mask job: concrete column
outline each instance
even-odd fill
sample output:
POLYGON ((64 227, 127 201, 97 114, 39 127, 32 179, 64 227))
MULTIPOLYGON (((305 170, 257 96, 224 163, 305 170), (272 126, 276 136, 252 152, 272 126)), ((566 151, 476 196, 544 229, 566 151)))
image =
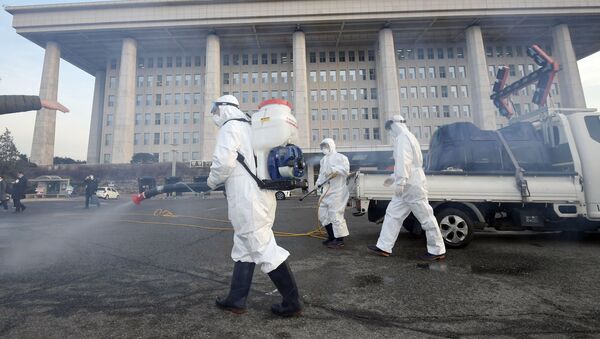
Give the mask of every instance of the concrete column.
POLYGON ((566 24, 560 24, 552 28, 554 56, 561 65, 561 71, 558 73, 559 89, 561 101, 561 107, 574 108, 585 108, 586 104, 581 80, 577 64, 577 59, 573 48, 569 29, 566 24))
POLYGON ((136 80, 137 48, 137 42, 131 38, 124 38, 122 46, 121 59, 120 64, 114 121, 112 156, 111 163, 129 163, 132 158, 134 150, 134 136, 136 80))
POLYGON ((471 26, 466 31, 466 35, 468 70, 470 82, 470 88, 472 103, 473 121, 476 126, 482 129, 489 130, 496 130, 495 109, 490 98, 491 92, 491 80, 488 74, 485 50, 480 26, 471 26))
POLYGON ((306 42, 304 32, 298 30, 293 33, 293 61, 294 83, 294 96, 293 111, 297 120, 299 129, 298 140, 298 146, 302 148, 306 148, 310 147, 310 124, 309 115, 308 92, 307 72, 306 49, 306 42))
POLYGON ((210 109, 212 104, 217 98, 221 96, 221 78, 220 61, 221 57, 220 48, 220 40, 218 36, 214 34, 207 35, 206 48, 206 58, 205 81, 203 107, 204 107, 203 116, 203 130, 201 159, 207 161, 212 160, 212 155, 214 151, 216 140, 217 129, 211 117, 210 109))
POLYGON ((387 120, 391 119, 392 116, 401 113, 400 106, 399 87, 397 73, 395 48, 392 30, 389 28, 385 28, 381 30, 380 29, 378 43, 379 43, 380 65, 381 82, 382 88, 381 93, 383 106, 380 110, 381 119, 387 120))
POLYGON ((102 136, 104 104, 106 72, 103 70, 95 72, 95 83, 93 100, 90 129, 88 145, 87 160, 87 164, 96 164, 100 163, 101 157, 101 152, 102 136))
MULTIPOLYGON (((41 109, 37 112, 34 130, 31 154, 31 162, 44 166, 53 164, 55 137, 56 115, 56 110, 41 109)), ((55 101, 57 100, 58 83, 60 60, 60 48, 58 44, 54 42, 47 42, 46 48, 39 94, 40 98, 55 101)))

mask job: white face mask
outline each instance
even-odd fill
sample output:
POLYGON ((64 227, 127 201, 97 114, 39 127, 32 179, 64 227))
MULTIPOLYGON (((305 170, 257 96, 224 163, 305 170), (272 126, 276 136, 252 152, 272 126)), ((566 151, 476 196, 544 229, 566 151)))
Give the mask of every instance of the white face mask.
POLYGON ((217 114, 213 114, 212 117, 213 122, 214 122, 217 127, 220 127, 220 116, 217 114))

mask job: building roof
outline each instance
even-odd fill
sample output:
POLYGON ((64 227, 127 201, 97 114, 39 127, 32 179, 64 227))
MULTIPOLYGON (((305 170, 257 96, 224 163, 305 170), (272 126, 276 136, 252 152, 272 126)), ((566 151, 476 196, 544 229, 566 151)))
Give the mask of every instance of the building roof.
POLYGON ((292 1, 274 0, 231 1, 215 0, 194 1, 188 0, 130 0, 48 5, 7 7, 7 11, 14 16, 13 25, 18 33, 42 47, 50 40, 60 43, 62 58, 91 73, 105 68, 107 57, 119 54, 122 39, 128 37, 136 39, 140 53, 177 50, 186 51, 200 51, 204 49, 206 36, 213 31, 221 37, 222 48, 292 46, 292 32, 299 28, 305 32, 308 47, 323 46, 376 45, 378 32, 382 27, 390 27, 394 32, 397 44, 409 45, 442 42, 463 42, 465 29, 474 24, 481 26, 485 41, 502 43, 520 41, 524 44, 551 42, 551 27, 562 22, 569 25, 577 57, 582 58, 600 50, 600 2, 582 0, 496 1, 465 0, 461 1, 381 0, 296 0, 292 1))

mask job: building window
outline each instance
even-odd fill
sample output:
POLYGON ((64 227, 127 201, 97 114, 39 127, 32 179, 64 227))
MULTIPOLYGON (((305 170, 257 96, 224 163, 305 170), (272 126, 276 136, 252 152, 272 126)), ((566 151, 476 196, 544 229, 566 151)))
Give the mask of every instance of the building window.
POLYGON ((112 143, 112 134, 105 134, 105 144, 103 145, 107 146, 110 146, 112 143))
POLYGON ((466 85, 461 85, 460 88, 461 93, 462 97, 467 98, 468 96, 468 90, 466 85))
POLYGON ((458 67, 459 73, 461 78, 466 78, 466 70, 465 66, 460 66, 458 67))
POLYGON ((271 64, 278 64, 278 54, 276 53, 271 53, 271 64))
POLYGON ((141 141, 141 134, 139 133, 135 133, 134 136, 134 145, 139 145, 141 141))
POLYGON ((470 106, 468 105, 463 105, 462 108, 463 113, 463 117, 471 117, 470 108, 470 106))
POLYGON ((160 143, 160 133, 154 133, 154 145, 159 145, 160 143))
POLYGON ((178 125, 180 121, 180 114, 179 112, 175 112, 173 115, 173 123, 174 125, 178 125))
POLYGON ((377 88, 371 88, 370 91, 371 96, 371 100, 377 100, 378 98, 377 88))
POLYGON ((143 138, 143 144, 145 145, 149 145, 150 143, 150 133, 144 133, 143 138))
POLYGON ((444 66, 440 66, 439 69, 439 77, 443 79, 444 78, 446 78, 446 70, 444 66))
POLYGON ((441 97, 444 98, 448 98, 448 87, 446 86, 441 86, 441 97))
POLYGON ((375 107, 371 109, 372 113, 372 119, 377 120, 375 119, 379 119, 379 111, 377 107, 375 107))
POLYGON ((113 114, 107 114, 106 119, 106 126, 110 126, 113 125, 113 114))
POLYGON ((111 163, 111 154, 104 154, 104 163, 107 164, 111 163))
POLYGON ((320 141, 319 138, 319 130, 317 129, 312 129, 311 134, 313 143, 314 141, 315 143, 320 141))
POLYGON ((352 81, 356 81, 356 70, 352 69, 348 71, 349 76, 349 80, 352 81))
POLYGON ((108 107, 114 107, 115 103, 115 96, 113 95, 109 95, 108 98, 108 107))
POLYGON ((166 67, 168 68, 172 68, 173 66, 173 64, 172 57, 167 57, 166 60, 166 67))
POLYGON ((358 52, 359 62, 364 62, 365 60, 365 51, 363 50, 359 50, 358 52))
POLYGON ((435 79, 436 77, 435 67, 428 67, 428 77, 431 79, 435 79))
POLYGON ((417 51, 417 58, 420 60, 424 60, 425 58, 425 53, 423 48, 418 48, 417 51))
POLYGON ((144 125, 148 126, 149 125, 151 124, 151 115, 150 113, 146 113, 144 116, 144 125))
POLYGON ((419 79, 425 79, 425 73, 426 75, 425 68, 426 67, 419 67, 418 69, 419 79))
POLYGON ((136 113, 135 116, 135 126, 140 125, 142 117, 142 114, 138 113, 136 113))
POLYGON ((163 144, 167 145, 170 144, 170 133, 168 132, 164 132, 163 135, 163 144))
POLYGON ((351 62, 355 62, 355 51, 348 51, 348 61, 351 62))
POLYGON ((454 57, 454 49, 452 47, 448 47, 450 48, 447 48, 447 58, 449 59, 453 59, 454 57))
POLYGON ((456 75, 455 66, 449 66, 448 68, 448 72, 450 76, 450 78, 456 78, 456 75))
POLYGON ((359 139, 359 129, 357 128, 353 128, 352 131, 352 141, 358 141, 359 139))
POLYGON ((406 69, 404 68, 400 68, 398 69, 399 79, 402 80, 406 79, 406 69))
POLYGON ((408 70, 409 74, 409 79, 412 80, 416 79, 416 69, 414 67, 410 67, 408 70))
POLYGON ((345 55, 345 51, 339 51, 338 56, 338 61, 341 62, 345 62, 346 60, 345 55))
POLYGON ((434 59, 434 49, 432 48, 428 48, 427 51, 427 58, 430 60, 434 59))
POLYGON ((354 108, 352 108, 351 111, 351 120, 355 120, 354 121, 358 120, 358 109, 354 108))
POLYGON ((154 124, 156 125, 160 125, 161 123, 161 114, 159 113, 155 113, 155 117, 154 124))
POLYGON ((197 124, 200 123, 200 113, 198 112, 193 112, 193 124, 197 124))
POLYGON ((239 56, 238 54, 234 54, 232 57, 232 65, 237 66, 239 65, 239 56))
POLYGON ((313 121, 317 121, 318 111, 316 109, 312 109, 311 112, 311 120, 313 121))
POLYGON ((157 57, 157 68, 163 68, 163 57, 157 57))
POLYGON ((457 54, 456 52, 457 58, 462 59, 464 58, 464 49, 462 47, 458 47, 457 50, 457 54))
POLYGON ((365 128, 364 131, 364 136, 363 134, 364 140, 370 140, 370 130, 369 128, 365 128))

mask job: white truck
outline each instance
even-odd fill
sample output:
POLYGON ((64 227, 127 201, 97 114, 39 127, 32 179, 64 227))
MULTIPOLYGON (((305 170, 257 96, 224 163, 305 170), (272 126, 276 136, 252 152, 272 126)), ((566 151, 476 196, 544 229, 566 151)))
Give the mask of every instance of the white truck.
MULTIPOLYGON (((537 139, 547 157, 547 166, 542 170, 525 170, 515 154, 520 152, 520 159, 527 159, 527 149, 517 149, 507 143, 502 129, 496 132, 502 149, 499 157, 510 159, 512 171, 482 170, 469 170, 453 166, 435 171, 426 170, 429 194, 429 201, 433 208, 447 247, 465 247, 473 238, 475 231, 490 227, 500 230, 524 230, 547 231, 558 230, 591 231, 600 229, 600 114, 594 110, 569 110, 563 109, 544 112, 515 120, 530 125, 537 135, 537 139)), ((358 171, 349 181, 350 201, 356 210, 354 215, 359 216, 367 213, 369 221, 382 223, 386 208, 393 195, 393 190, 382 185, 392 171, 358 171)), ((412 215, 404 222, 404 228, 417 233, 421 229, 412 215)), ((427 163, 431 165, 433 153, 431 144, 427 163)))

